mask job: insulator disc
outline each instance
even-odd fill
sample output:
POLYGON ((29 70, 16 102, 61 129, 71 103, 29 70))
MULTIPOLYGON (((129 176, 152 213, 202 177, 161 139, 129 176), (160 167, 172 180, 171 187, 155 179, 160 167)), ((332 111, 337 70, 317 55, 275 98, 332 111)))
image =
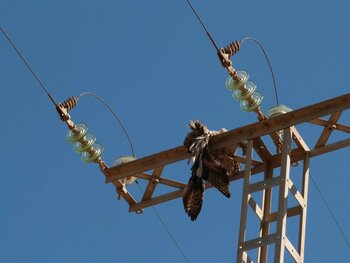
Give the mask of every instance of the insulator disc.
POLYGON ((263 100, 263 97, 260 92, 256 91, 255 91, 253 95, 251 97, 253 101, 254 102, 249 103, 245 100, 241 101, 240 106, 241 110, 248 112, 254 111, 256 109, 260 106, 263 100))
POLYGON ((84 136, 86 137, 81 138, 81 140, 75 143, 73 147, 73 148, 77 153, 81 153, 89 150, 94 144, 96 140, 96 138, 94 134, 89 133, 84 136), (83 142, 84 140, 85 142, 85 143, 83 142))
POLYGON ((66 136, 66 140, 71 143, 74 143, 78 141, 83 138, 86 134, 88 129, 86 125, 82 123, 83 124, 76 124, 77 130, 78 130, 75 134, 73 131, 69 130, 66 136))
POLYGON ((287 113, 288 112, 292 111, 293 110, 288 107, 284 105, 277 105, 273 107, 268 110, 268 114, 269 118, 270 118, 287 113))
POLYGON ((245 100, 251 96, 255 91, 257 87, 256 88, 256 84, 250 81, 248 81, 245 86, 245 91, 243 92, 242 93, 240 89, 234 91, 232 95, 232 97, 236 99, 237 100, 245 100))
POLYGON ((137 177, 131 176, 127 176, 129 177, 126 177, 122 179, 121 180, 122 183, 128 185, 132 184, 136 181, 137 177))
POLYGON ((87 163, 96 161, 101 155, 103 151, 103 146, 100 144, 97 143, 92 146, 94 152, 92 154, 88 152, 83 152, 81 156, 81 159, 85 162, 87 163))
MULTIPOLYGON (((112 167, 120 165, 124 163, 127 163, 136 160, 136 157, 132 156, 125 155, 127 156, 121 156, 114 161, 112 167)), ((135 182, 137 178, 132 176, 128 176, 130 177, 123 178, 122 177, 121 182, 127 185, 129 185, 135 182)))
POLYGON ((230 76, 226 79, 225 86, 228 89, 232 91, 235 90, 239 89, 242 86, 246 84, 249 78, 249 75, 247 71, 244 70, 241 70, 237 71, 237 72, 239 80, 233 80, 231 76, 230 76))

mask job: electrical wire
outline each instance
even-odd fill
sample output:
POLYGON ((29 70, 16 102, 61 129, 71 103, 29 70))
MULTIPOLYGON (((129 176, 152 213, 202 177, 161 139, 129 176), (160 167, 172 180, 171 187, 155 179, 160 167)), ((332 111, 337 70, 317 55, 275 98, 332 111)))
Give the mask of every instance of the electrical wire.
POLYGON ((220 53, 220 50, 213 38, 208 30, 200 17, 193 6, 190 0, 186 0, 193 12, 202 26, 206 33, 209 38, 214 46, 217 52, 220 53))
POLYGON ((248 40, 250 40, 258 44, 261 49, 268 64, 272 77, 274 88, 275 97, 277 105, 279 105, 278 94, 277 90, 277 86, 274 72, 271 64, 267 54, 263 46, 260 41, 259 41, 253 37, 250 36, 248 37, 243 38, 240 42, 241 45, 248 40))
POLYGON ((21 59, 24 64, 25 64, 37 81, 41 87, 44 91, 55 106, 57 106, 57 103, 53 97, 45 86, 29 63, 24 57, 11 39, 4 29, 0 26, 0 30, 6 38, 11 45, 15 50, 18 55, 21 59))
POLYGON ((310 172, 310 176, 311 180, 316 188, 317 191, 323 201, 326 206, 327 209, 336 225, 346 243, 350 250, 350 243, 341 227, 332 210, 325 197, 322 193, 322 192, 318 186, 316 182, 310 172))
POLYGON ((126 136, 130 146, 133 157, 136 157, 135 151, 131 140, 129 135, 127 131, 125 126, 121 120, 118 116, 108 104, 100 97, 93 93, 89 92, 83 92, 85 93, 81 93, 77 98, 77 102, 81 97, 86 96, 91 96, 97 99, 106 106, 115 118, 120 125, 124 132, 126 136))
MULTIPOLYGON (((157 210, 154 206, 151 206, 152 209, 160 222, 172 240, 174 244, 187 263, 191 263, 190 262, 183 251, 173 235, 163 219, 157 210)), ((144 192, 139 184, 137 180, 136 181, 137 185, 142 194, 144 192)))

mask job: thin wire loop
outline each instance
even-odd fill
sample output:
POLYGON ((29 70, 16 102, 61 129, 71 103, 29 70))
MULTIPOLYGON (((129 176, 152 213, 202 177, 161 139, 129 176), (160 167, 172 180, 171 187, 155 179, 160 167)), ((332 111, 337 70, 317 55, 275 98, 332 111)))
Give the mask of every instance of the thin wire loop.
POLYGON ((244 38, 240 41, 240 44, 242 44, 248 40, 250 40, 258 44, 262 51, 267 62, 272 76, 274 88, 275 97, 277 105, 279 105, 278 95, 277 90, 277 86, 275 77, 273 69, 267 54, 265 50, 260 41, 259 41, 253 37, 249 36, 244 38))
POLYGON ((77 98, 77 102, 81 97, 86 96, 91 96, 96 98, 97 99, 106 106, 113 115, 120 125, 124 132, 126 136, 130 146, 133 157, 137 157, 136 156, 132 142, 129 136, 125 126, 122 122, 121 120, 109 105, 101 98, 95 94, 90 92, 83 92, 85 93, 81 93, 77 98))
POLYGON ((21 59, 24 64, 25 64, 37 81, 42 88, 46 93, 55 106, 57 106, 57 103, 53 97, 43 83, 39 78, 29 63, 24 57, 11 39, 4 29, 0 26, 0 30, 6 38, 11 45, 15 50, 18 55, 21 59))

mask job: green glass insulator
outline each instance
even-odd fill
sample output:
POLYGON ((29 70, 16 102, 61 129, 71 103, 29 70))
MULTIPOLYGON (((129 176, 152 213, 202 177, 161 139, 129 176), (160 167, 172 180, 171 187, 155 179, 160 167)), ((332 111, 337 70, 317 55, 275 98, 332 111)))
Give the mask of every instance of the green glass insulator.
POLYGON ((240 71, 237 71, 238 76, 238 80, 235 80, 230 76, 226 79, 225 86, 228 89, 232 91, 239 89, 241 87, 246 84, 249 78, 249 75, 247 71, 243 70, 238 70, 240 71))
MULTIPOLYGON (((120 165, 126 163, 136 160, 136 157, 132 156, 124 155, 126 156, 121 156, 116 159, 113 163, 112 167, 120 165)), ((124 178, 123 179, 122 177, 121 182, 127 185, 129 185, 135 182, 137 178, 133 176, 129 176, 124 178)))
POLYGON ((90 152, 83 152, 81 156, 82 161, 86 162, 87 163, 96 161, 101 155, 103 151, 103 146, 101 144, 97 143, 93 145, 92 149, 92 153, 90 152))
POLYGON ((284 105, 277 105, 273 107, 268 110, 268 117, 270 118, 287 113, 293 110, 288 107, 284 105))
POLYGON ((86 134, 88 129, 86 125, 82 123, 83 124, 76 124, 77 132, 73 132, 72 130, 69 130, 66 136, 66 140, 71 143, 74 143, 78 141, 83 138, 86 134))
POLYGON ((256 84, 251 81, 248 81, 245 86, 245 91, 243 92, 240 90, 239 89, 234 91, 232 95, 233 98, 237 100, 245 100, 251 96, 255 91, 257 87, 256 84))
POLYGON ((75 143, 73 147, 74 149, 77 153, 81 153, 89 150, 94 144, 96 140, 96 139, 95 135, 89 133, 85 135, 86 136, 82 138, 81 141, 75 143))
POLYGON ((241 110, 248 112, 250 112, 256 110, 261 104, 263 100, 263 97, 261 93, 257 91, 255 91, 253 95, 251 97, 253 101, 252 103, 247 103, 249 102, 245 100, 241 101, 240 106, 241 110))

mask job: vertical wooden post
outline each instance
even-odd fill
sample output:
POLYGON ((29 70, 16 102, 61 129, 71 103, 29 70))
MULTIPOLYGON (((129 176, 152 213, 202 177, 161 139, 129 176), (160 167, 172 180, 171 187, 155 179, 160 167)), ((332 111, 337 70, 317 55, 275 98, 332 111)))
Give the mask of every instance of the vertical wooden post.
POLYGON ((299 224, 299 244, 298 248, 301 261, 301 263, 303 262, 304 256, 305 245, 306 225, 307 204, 308 194, 309 173, 309 168, 310 152, 307 152, 303 163, 303 172, 302 193, 302 197, 303 195, 305 205, 302 208, 299 224))
POLYGON ((277 227, 276 231, 277 237, 275 249, 275 256, 274 263, 282 263, 284 259, 284 255, 286 234, 287 209, 288 193, 289 192, 288 187, 288 183, 290 171, 290 163, 291 141, 292 137, 290 128, 284 130, 283 135, 283 141, 281 163, 281 172, 280 176, 281 178, 281 182, 279 192, 279 196, 277 216, 277 227))
POLYGON ((243 259, 244 249, 243 251, 243 246, 242 246, 245 239, 245 233, 247 217, 248 201, 248 195, 247 186, 249 185, 251 173, 252 150, 253 146, 253 141, 252 139, 248 141, 246 153, 245 174, 244 173, 243 191, 242 202, 241 211, 240 226, 238 242, 237 261, 237 262, 241 263, 243 259))
MULTIPOLYGON (((269 233, 269 222, 267 222, 268 216, 270 215, 271 209, 272 192, 272 188, 267 188, 263 190, 263 201, 262 205, 263 213, 263 220, 261 221, 260 230, 260 237, 267 237, 269 233)), ((268 246, 266 245, 261 247, 260 248, 258 254, 258 262, 261 263, 267 263, 268 250, 268 246)), ((265 163, 264 181, 269 179, 272 178, 273 174, 273 170, 269 164, 265 163)))

